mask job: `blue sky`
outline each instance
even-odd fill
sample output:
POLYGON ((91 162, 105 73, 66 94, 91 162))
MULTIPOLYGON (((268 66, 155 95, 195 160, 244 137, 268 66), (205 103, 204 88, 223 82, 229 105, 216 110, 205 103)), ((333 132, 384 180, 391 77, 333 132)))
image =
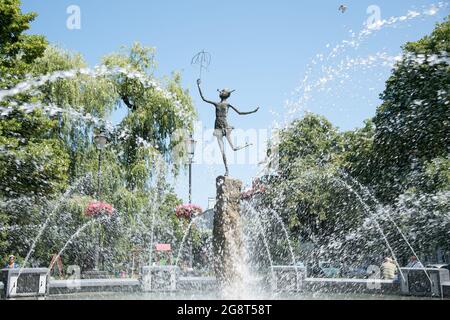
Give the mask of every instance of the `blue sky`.
MULTIPOLYGON (((229 102, 243 110, 249 110, 257 106, 262 107, 258 114, 242 118, 232 113, 229 121, 237 128, 264 130, 272 127, 275 121, 281 121, 286 111, 284 106, 287 99, 293 99, 292 93, 299 85, 304 76, 308 64, 318 54, 328 54, 331 48, 349 37, 350 31, 359 32, 369 16, 366 11, 370 5, 377 5, 380 9, 382 19, 404 15, 410 10, 420 11, 439 1, 419 0, 398 1, 376 0, 322 0, 308 1, 288 0, 274 1, 252 0, 242 1, 230 0, 222 2, 207 0, 174 1, 133 0, 123 1, 91 0, 23 0, 23 11, 35 11, 40 15, 32 25, 32 33, 44 34, 50 42, 64 48, 82 53, 88 63, 92 66, 98 65, 103 55, 119 50, 122 45, 130 46, 135 41, 157 48, 158 75, 166 75, 179 70, 183 77, 183 84, 192 93, 203 129, 211 128, 214 123, 214 110, 200 101, 195 86, 199 73, 190 63, 193 55, 203 49, 211 53, 212 61, 208 72, 202 76, 204 93, 207 97, 216 100, 218 88, 230 87, 237 90, 229 102), (69 30, 66 26, 67 15, 66 10, 69 5, 78 5, 81 10, 81 30, 69 30), (348 6, 348 11, 342 15, 337 9, 342 2, 348 6), (272 113, 280 114, 279 118, 272 113)), ((330 82, 322 92, 313 92, 306 109, 324 115, 342 130, 349 130, 361 126, 364 120, 373 116, 379 103, 378 97, 390 72, 390 67, 381 66, 374 68, 355 67, 339 73, 340 79, 330 82)), ((327 66, 337 67, 342 59, 364 57, 382 52, 390 56, 399 55, 401 45, 408 41, 414 41, 431 32, 436 22, 442 21, 449 12, 448 7, 433 16, 424 16, 380 30, 366 39, 358 49, 350 49, 340 56, 327 62, 327 66)), ((223 166, 200 163, 194 166, 193 201, 203 206, 207 205, 207 198, 215 196, 215 177, 223 172, 223 166)), ((248 184, 259 169, 256 164, 230 166, 232 175, 248 184)), ((187 176, 183 174, 176 182, 176 192, 187 201, 187 176)), ((313 72, 313 78, 318 79, 326 75, 317 64, 313 72)), ((202 139, 197 133, 197 140, 202 139)))

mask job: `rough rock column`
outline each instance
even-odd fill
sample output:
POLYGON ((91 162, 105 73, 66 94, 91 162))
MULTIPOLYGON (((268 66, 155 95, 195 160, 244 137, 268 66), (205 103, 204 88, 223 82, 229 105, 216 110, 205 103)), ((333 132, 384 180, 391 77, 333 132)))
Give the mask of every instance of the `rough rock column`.
POLYGON ((241 181, 227 177, 219 176, 216 181, 217 199, 215 208, 213 238, 214 268, 217 279, 222 289, 232 288, 238 283, 242 282, 241 266, 243 262, 243 248, 242 231, 240 211, 240 202, 242 185, 241 181))

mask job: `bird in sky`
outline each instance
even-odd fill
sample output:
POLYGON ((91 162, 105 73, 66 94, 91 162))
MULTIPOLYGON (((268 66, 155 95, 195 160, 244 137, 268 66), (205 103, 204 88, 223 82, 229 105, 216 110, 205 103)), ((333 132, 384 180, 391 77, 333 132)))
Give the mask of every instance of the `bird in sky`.
POLYGON ((347 9, 347 6, 343 4, 341 6, 340 4, 339 11, 342 11, 340 12, 345 13, 347 9))

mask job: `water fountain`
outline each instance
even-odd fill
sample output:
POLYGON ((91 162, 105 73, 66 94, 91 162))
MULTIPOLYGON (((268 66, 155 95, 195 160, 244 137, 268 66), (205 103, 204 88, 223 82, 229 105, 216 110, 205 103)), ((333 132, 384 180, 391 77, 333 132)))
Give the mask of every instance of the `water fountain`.
MULTIPOLYGON (((401 289, 398 282, 355 279, 316 279, 308 277, 306 268, 298 266, 298 250, 294 247, 291 236, 281 216, 274 210, 261 210, 255 200, 242 200, 242 182, 227 176, 221 176, 216 179, 217 199, 215 210, 212 243, 213 267, 215 278, 195 277, 181 277, 180 264, 189 233, 196 220, 190 221, 178 247, 177 257, 173 266, 153 266, 156 222, 155 214, 161 201, 158 197, 149 202, 151 221, 148 264, 141 268, 140 280, 128 279, 123 281, 108 279, 80 283, 79 289, 102 292, 107 286, 110 290, 121 292, 131 289, 140 293, 123 297, 159 299, 184 298, 188 299, 203 298, 243 299, 266 298, 292 298, 297 299, 312 298, 328 298, 328 291, 351 294, 365 292, 378 294, 389 293, 399 294, 401 289), (281 230, 279 237, 284 243, 286 253, 283 257, 286 265, 281 265, 273 256, 267 233, 267 224, 280 226, 281 230), (252 242, 261 240, 264 252, 253 253, 252 242), (256 266, 252 262, 255 256, 266 263, 256 266), (319 288, 324 289, 324 294, 318 296, 319 288), (181 291, 183 284, 188 288, 181 291)), ((36 79, 30 78, 10 89, 0 91, 0 102, 12 99, 8 107, 0 107, 0 116, 7 116, 16 108, 27 113, 40 108, 50 115, 65 113, 80 120, 112 128, 111 124, 106 121, 73 109, 69 106, 61 106, 32 103, 19 105, 14 102, 14 96, 23 92, 38 91, 42 85, 60 80, 73 78, 78 76, 101 77, 123 76, 140 81, 144 87, 151 87, 178 106, 180 118, 184 117, 184 105, 152 79, 140 73, 122 68, 109 69, 101 66, 91 69, 82 69, 56 72, 36 79)), ((75 292, 66 280, 48 281, 51 270, 26 268, 48 224, 63 204, 82 183, 92 178, 86 177, 72 185, 62 197, 49 206, 49 214, 43 224, 36 227, 38 231, 25 258, 22 268, 4 274, 4 288, 7 298, 23 294, 45 295, 53 289, 60 293, 75 292), (21 287, 25 292, 16 291, 20 282, 21 287), (38 279, 33 286, 28 284, 38 279)), ((315 81, 308 79, 311 68, 297 92, 301 93, 297 103, 290 105, 289 115, 293 115, 307 103, 313 90, 320 90, 347 70, 356 66, 372 67, 382 65, 391 67, 400 57, 391 57, 382 52, 365 58, 343 60, 332 68, 324 69, 326 74, 315 81)), ((397 262, 396 254, 379 220, 381 205, 366 187, 346 174, 340 179, 330 178, 336 186, 347 190, 361 207, 370 222, 381 236, 387 249, 397 262), (368 199, 375 204, 370 206, 368 199)), ((359 34, 333 48, 328 56, 318 55, 319 63, 329 62, 347 49, 358 47, 374 30, 365 27, 359 34)), ((87 221, 71 234, 57 253, 57 259, 91 226, 105 222, 110 216, 87 221)), ((436 283, 449 281, 448 275, 423 268, 424 274, 436 292, 436 283)), ((404 16, 391 18, 382 22, 377 29, 430 14, 410 12, 404 16)), ((445 54, 438 57, 423 57, 411 56, 410 59, 418 63, 440 63, 449 61, 445 54)), ((387 218, 400 235, 413 255, 417 255, 407 237, 388 213, 387 218)), ((403 286, 409 287, 412 271, 403 269, 398 265, 403 286)), ((151 145, 145 139, 139 138, 139 143, 151 145)), ((446 8, 441 2, 436 10, 446 8)), ((117 135, 127 135, 125 131, 117 135)), ((14 232, 12 227, 8 232, 14 232)))

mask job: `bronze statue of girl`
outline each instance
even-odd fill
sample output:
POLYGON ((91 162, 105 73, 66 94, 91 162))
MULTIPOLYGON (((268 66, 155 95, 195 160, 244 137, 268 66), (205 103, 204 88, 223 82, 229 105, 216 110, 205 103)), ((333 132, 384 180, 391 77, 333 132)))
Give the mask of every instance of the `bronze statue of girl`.
POLYGON ((203 101, 210 104, 214 105, 216 110, 216 115, 214 136, 217 138, 222 155, 226 171, 225 176, 229 176, 229 171, 225 152, 224 148, 224 144, 223 137, 226 137, 233 151, 237 151, 241 150, 250 146, 252 144, 247 144, 241 147, 234 147, 231 137, 231 133, 234 128, 229 125, 227 119, 228 112, 229 108, 233 109, 237 113, 240 115, 247 115, 255 113, 260 109, 258 107, 255 111, 247 112, 242 112, 237 109, 227 102, 227 100, 235 90, 230 91, 229 89, 218 90, 221 101, 219 102, 213 102, 208 100, 204 98, 200 85, 202 80, 198 79, 197 83, 200 95, 203 101))

